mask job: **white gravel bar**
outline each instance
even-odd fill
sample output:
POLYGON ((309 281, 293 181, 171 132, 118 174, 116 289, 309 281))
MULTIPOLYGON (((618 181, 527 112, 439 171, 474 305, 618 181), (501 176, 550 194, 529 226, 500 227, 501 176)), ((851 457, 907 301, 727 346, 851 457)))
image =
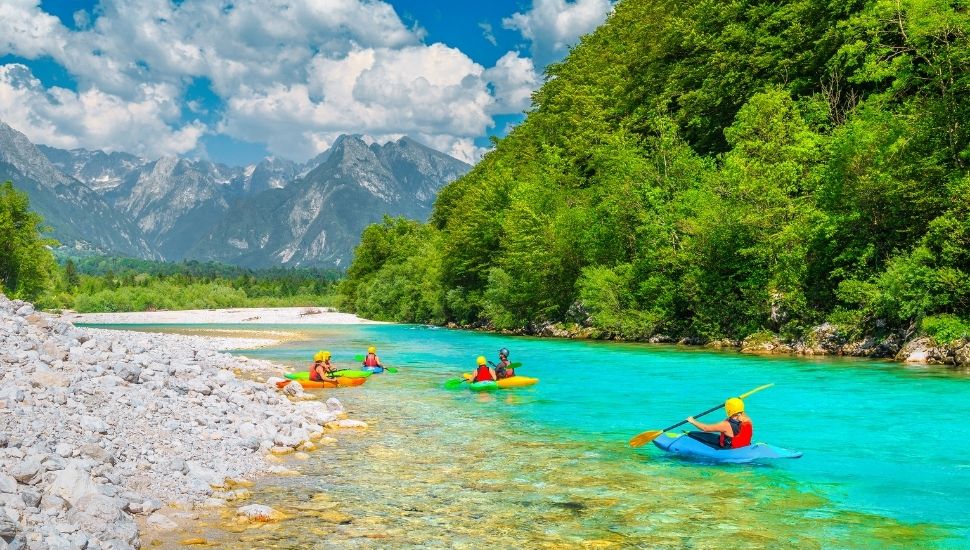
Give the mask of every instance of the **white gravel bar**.
MULTIPOLYGON (((245 347, 247 340, 79 328, 64 319, 35 311, 33 305, 0 295, 0 549, 124 549, 141 547, 136 515, 146 515, 149 528, 164 528, 176 525, 165 516, 168 506, 219 505, 231 491, 231 481, 285 469, 267 457, 306 446, 323 433, 325 425, 347 423, 339 400, 305 400, 299 385, 291 384, 281 393, 274 384, 284 369, 280 364, 221 353, 220 349, 245 347)), ((225 310, 221 312, 166 312, 85 317, 86 322, 140 322, 219 323, 254 316, 253 310, 225 310)), ((258 310, 259 322, 321 322, 319 314, 299 316, 300 308, 258 310)), ((327 311, 324 322, 364 322, 327 311)))

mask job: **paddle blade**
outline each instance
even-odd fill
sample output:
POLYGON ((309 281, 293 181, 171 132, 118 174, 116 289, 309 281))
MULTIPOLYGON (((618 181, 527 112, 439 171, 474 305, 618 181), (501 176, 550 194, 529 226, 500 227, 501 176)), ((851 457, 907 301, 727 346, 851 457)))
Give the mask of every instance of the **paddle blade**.
POLYGON ((354 361, 360 362, 364 361, 364 356, 362 355, 355 355, 354 357, 354 361))
POLYGON ((632 438, 629 443, 631 447, 637 448, 642 446, 650 442, 663 433, 663 430, 650 430, 637 435, 632 438))
POLYGON ((456 378, 452 379, 446 381, 443 385, 445 389, 453 390, 455 389, 459 389, 464 381, 465 380, 456 378))
POLYGON ((770 384, 766 384, 743 394, 739 396, 742 400, 753 394, 769 388, 775 385, 771 382, 770 384))
POLYGON ((513 369, 517 369, 521 367, 522 363, 520 362, 513 362, 507 367, 513 369))
POLYGON ((384 367, 385 371, 391 373, 397 373, 400 371, 395 367, 384 367))

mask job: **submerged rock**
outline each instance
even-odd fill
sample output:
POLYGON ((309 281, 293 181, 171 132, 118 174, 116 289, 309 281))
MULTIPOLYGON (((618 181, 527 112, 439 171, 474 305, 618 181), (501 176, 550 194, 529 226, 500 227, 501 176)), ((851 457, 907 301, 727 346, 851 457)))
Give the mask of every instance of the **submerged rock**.
POLYGON ((278 511, 268 506, 257 504, 250 504, 237 509, 237 515, 250 521, 257 522, 273 522, 283 519, 284 515, 278 511))

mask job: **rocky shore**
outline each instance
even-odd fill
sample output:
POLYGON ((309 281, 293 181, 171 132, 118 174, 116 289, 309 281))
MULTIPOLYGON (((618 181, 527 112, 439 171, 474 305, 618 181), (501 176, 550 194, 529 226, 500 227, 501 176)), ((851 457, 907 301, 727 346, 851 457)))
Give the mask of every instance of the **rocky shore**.
POLYGON ((869 337, 859 340, 853 340, 841 332, 837 326, 827 323, 814 327, 803 340, 786 340, 774 333, 764 332, 753 334, 742 340, 726 339, 711 341, 701 338, 675 338, 664 335, 654 335, 644 339, 630 339, 614 333, 575 323, 546 323, 513 330, 497 330, 488 326, 461 326, 450 322, 446 327, 456 329, 480 330, 502 334, 574 339, 593 339, 701 346, 713 349, 735 349, 742 353, 768 355, 837 356, 888 359, 913 364, 941 365, 959 369, 970 369, 970 339, 965 338, 946 343, 939 343, 926 336, 906 337, 892 333, 881 338, 869 337))
POLYGON ((286 388, 295 400, 276 390, 272 375, 282 373, 281 365, 224 354, 217 350, 244 346, 246 341, 78 328, 68 322, 34 310, 33 305, 0 296, 0 549, 51 549, 140 548, 137 515, 145 525, 157 529, 175 528, 168 506, 221 505, 233 497, 235 484, 255 474, 287 470, 272 460, 273 454, 311 448, 328 423, 356 423, 345 419, 340 401, 302 400, 298 384, 286 388))

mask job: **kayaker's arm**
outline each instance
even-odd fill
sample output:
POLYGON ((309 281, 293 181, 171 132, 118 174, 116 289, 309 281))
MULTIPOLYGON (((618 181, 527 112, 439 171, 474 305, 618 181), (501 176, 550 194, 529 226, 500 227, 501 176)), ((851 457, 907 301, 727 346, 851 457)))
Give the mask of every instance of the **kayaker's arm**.
POLYGON ((697 421, 692 417, 688 417, 686 420, 699 429, 705 432, 716 432, 723 433, 730 436, 733 432, 730 425, 726 420, 713 424, 705 424, 697 421))

